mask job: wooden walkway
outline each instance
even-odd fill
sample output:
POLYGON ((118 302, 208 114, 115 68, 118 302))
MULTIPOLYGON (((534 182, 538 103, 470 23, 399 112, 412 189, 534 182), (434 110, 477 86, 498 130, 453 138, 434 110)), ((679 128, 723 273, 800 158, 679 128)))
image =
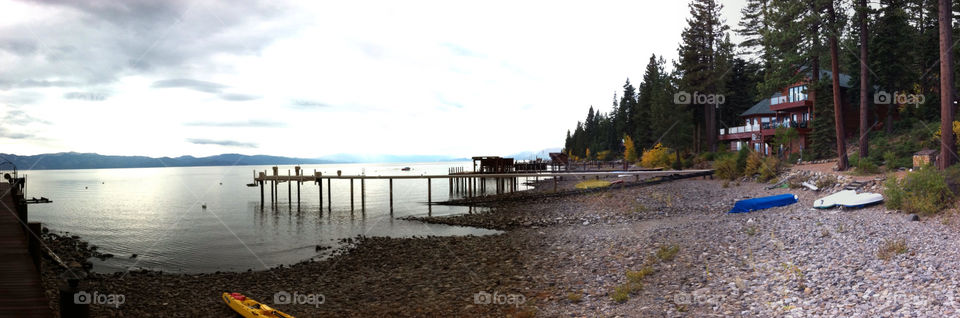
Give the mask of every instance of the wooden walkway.
POLYGON ((52 313, 40 279, 40 275, 29 252, 29 244, 23 224, 18 220, 14 198, 11 185, 5 182, 0 182, 0 317, 52 317, 52 313))

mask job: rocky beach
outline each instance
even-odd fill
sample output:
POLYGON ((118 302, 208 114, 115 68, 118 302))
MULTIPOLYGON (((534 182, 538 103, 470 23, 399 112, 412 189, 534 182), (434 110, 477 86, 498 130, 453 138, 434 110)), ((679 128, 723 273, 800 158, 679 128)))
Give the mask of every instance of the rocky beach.
MULTIPOLYGON (((690 179, 639 187, 616 187, 588 193, 488 203, 489 211, 455 216, 414 218, 420 221, 473 226, 503 230, 503 234, 479 237, 422 237, 403 239, 357 237, 329 258, 261 271, 188 275, 144 271, 110 274, 86 273, 85 259, 102 256, 76 236, 44 234, 45 242, 72 271, 88 274, 80 290, 126 296, 123 304, 116 306, 91 305, 92 317, 232 317, 232 312, 220 299, 221 292, 240 292, 273 306, 277 293, 323 296, 323 302, 278 304, 274 307, 299 317, 344 316, 412 316, 611 317, 793 316, 936 317, 956 315, 960 305, 954 293, 960 286, 960 244, 953 212, 913 221, 906 215, 878 205, 859 209, 814 210, 810 206, 815 199, 837 190, 852 179, 842 177, 821 192, 786 188, 767 189, 771 184, 690 179), (737 199, 793 192, 800 198, 798 204, 741 214, 726 214, 737 199)), ((56 289, 66 269, 45 257, 44 277, 52 307, 57 308, 56 289)), ((814 179, 824 177, 821 173, 790 173, 787 177, 814 179)), ((552 192, 552 181, 536 191, 552 192)), ((570 189, 576 181, 564 181, 563 188, 570 189)))

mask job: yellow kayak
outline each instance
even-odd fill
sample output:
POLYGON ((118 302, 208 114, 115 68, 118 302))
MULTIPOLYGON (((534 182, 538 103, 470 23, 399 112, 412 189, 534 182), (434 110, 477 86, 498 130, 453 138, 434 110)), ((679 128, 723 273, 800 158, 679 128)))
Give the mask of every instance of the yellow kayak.
POLYGON ((230 293, 224 292, 222 295, 223 299, 229 307, 244 317, 249 318, 295 318, 292 316, 251 299, 239 293, 230 293))

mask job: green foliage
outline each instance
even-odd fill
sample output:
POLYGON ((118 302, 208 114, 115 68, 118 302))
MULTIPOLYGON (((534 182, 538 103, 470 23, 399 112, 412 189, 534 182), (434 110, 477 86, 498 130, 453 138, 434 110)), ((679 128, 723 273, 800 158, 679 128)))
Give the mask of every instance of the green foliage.
POLYGON ((717 177, 726 180, 734 180, 740 176, 740 171, 737 167, 737 158, 734 156, 727 156, 719 159, 714 162, 713 168, 717 177))
POLYGON ((736 157, 736 166, 738 173, 744 171, 746 167, 748 157, 752 151, 748 148, 744 147, 739 150, 736 157))
POLYGON ((679 251, 680 247, 676 245, 671 245, 667 246, 661 246, 656 252, 656 257, 663 261, 672 261, 676 256, 679 251))
POLYGON ((906 253, 908 251, 908 247, 904 239, 900 238, 901 239, 889 239, 885 240, 883 244, 878 248, 877 257, 882 260, 889 260, 897 255, 906 253))
POLYGON ((880 173, 879 167, 875 164, 870 161, 865 159, 866 160, 860 160, 855 166, 853 173, 859 175, 871 175, 880 173))
POLYGON ((892 176, 888 178, 884 185, 884 193, 886 197, 886 207, 893 209, 899 209, 907 212, 930 215, 940 212, 953 202, 955 196, 947 182, 945 176, 935 169, 928 165, 907 174, 903 179, 899 180, 892 176))
POLYGON ((770 156, 764 159, 763 163, 759 169, 760 176, 758 177, 758 181, 765 182, 770 180, 775 179, 781 169, 781 164, 780 160, 775 157, 770 156))
POLYGON ((744 167, 743 174, 748 177, 757 174, 761 168, 763 164, 763 159, 758 152, 750 152, 747 158, 746 163, 744 167))

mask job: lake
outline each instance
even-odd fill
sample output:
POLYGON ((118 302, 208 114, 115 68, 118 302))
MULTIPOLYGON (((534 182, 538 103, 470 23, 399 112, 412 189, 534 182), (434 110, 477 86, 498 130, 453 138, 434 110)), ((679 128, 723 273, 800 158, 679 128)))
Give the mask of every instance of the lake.
MULTIPOLYGON (((70 232, 99 247, 100 252, 117 255, 104 261, 93 259, 96 272, 114 272, 140 268, 186 273, 257 270, 324 257, 324 253, 315 251, 317 245, 336 247, 339 239, 360 235, 394 237, 468 235, 488 235, 500 232, 492 230, 397 220, 397 217, 427 215, 427 181, 422 179, 394 179, 394 214, 390 216, 388 180, 366 180, 366 211, 360 211, 360 180, 355 181, 355 210, 350 209, 350 180, 332 180, 332 208, 328 211, 326 187, 324 183, 324 208, 320 208, 317 186, 312 182, 302 183, 300 204, 296 200, 296 183, 293 184, 293 204, 287 204, 287 183, 280 183, 277 205, 270 205, 269 186, 265 189, 267 203, 260 209, 259 187, 246 187, 252 180, 254 171, 266 171, 270 166, 200 167, 21 171, 27 178, 26 197, 48 197, 54 203, 29 205, 30 221, 38 221, 55 232, 70 232)), ((471 168, 471 162, 445 162, 439 163, 301 165, 307 175, 311 175, 315 169, 328 176, 342 170, 344 175, 401 175, 446 174, 450 167, 471 168), (410 167, 411 171, 400 171, 404 167, 410 167)), ((450 199, 447 179, 432 181, 433 202, 450 199)), ((475 208, 435 205, 431 212, 434 216, 476 212, 475 208)), ((282 175, 294 166, 279 166, 282 175)))

